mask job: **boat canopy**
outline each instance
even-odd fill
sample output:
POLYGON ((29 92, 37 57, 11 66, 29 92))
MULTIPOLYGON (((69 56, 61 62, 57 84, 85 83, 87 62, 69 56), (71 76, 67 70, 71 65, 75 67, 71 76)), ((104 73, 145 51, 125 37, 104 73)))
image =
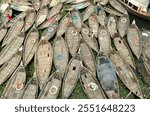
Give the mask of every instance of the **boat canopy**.
POLYGON ((142 8, 147 9, 149 4, 150 4, 150 0, 130 0, 128 1, 138 7, 144 7, 142 8))

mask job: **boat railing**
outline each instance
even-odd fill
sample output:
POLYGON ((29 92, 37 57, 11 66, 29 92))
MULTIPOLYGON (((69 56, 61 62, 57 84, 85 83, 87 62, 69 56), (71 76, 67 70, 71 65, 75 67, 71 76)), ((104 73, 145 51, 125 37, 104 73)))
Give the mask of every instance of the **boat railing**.
POLYGON ((144 7, 139 7, 130 2, 128 1, 130 0, 121 0, 122 2, 137 12, 143 14, 147 14, 148 13, 147 10, 146 11, 144 7))
POLYGON ((138 11, 138 7, 127 0, 121 0, 121 1, 133 9, 137 11, 138 11))

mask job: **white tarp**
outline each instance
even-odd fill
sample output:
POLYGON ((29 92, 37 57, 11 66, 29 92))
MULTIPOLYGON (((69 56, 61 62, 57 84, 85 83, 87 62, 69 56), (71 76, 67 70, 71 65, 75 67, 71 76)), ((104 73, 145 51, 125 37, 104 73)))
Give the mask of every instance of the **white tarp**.
POLYGON ((150 0, 130 0, 128 1, 135 5, 139 7, 140 6, 144 7, 146 10, 150 2, 150 0))

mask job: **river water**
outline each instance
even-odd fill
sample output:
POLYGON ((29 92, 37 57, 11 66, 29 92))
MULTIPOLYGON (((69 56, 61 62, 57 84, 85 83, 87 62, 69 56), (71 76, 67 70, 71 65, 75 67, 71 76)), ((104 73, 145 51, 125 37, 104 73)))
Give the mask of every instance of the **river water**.
POLYGON ((130 23, 132 23, 132 22, 135 18, 137 26, 141 29, 143 29, 143 28, 150 31, 150 21, 143 19, 139 17, 135 16, 131 14, 129 14, 130 19, 130 23))

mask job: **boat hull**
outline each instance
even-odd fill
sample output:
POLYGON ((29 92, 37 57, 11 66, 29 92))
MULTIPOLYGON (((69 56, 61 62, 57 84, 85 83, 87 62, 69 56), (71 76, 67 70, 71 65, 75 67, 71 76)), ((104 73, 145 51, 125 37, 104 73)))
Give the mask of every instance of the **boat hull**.
POLYGON ((125 8, 125 10, 126 8, 128 12, 134 15, 139 17, 150 21, 150 12, 149 15, 147 15, 139 13, 136 11, 132 9, 124 3, 122 1, 118 0, 125 8))

